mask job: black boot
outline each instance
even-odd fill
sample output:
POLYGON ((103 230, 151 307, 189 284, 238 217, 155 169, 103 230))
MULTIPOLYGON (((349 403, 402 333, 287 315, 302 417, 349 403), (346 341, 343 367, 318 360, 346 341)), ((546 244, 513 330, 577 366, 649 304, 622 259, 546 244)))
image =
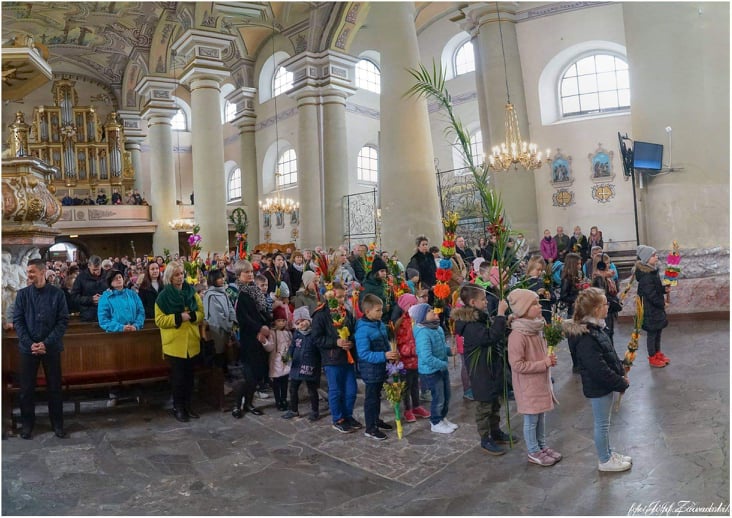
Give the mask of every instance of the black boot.
POLYGON ((177 409, 179 408, 173 408, 172 412, 175 419, 179 421, 180 422, 188 422, 190 419, 188 412, 183 408, 177 409))

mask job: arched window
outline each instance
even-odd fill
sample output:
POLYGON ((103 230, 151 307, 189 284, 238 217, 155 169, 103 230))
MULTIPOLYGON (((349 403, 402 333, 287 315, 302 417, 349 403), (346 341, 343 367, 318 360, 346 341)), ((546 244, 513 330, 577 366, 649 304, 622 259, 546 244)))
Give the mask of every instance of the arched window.
POLYGON ((472 42, 468 40, 458 48, 454 56, 455 76, 475 71, 475 62, 472 42))
POLYGON ((380 72, 377 66, 371 61, 367 59, 362 59, 357 63, 355 72, 356 78, 356 84, 358 88, 362 88, 371 91, 380 95, 380 72))
POLYGON ((229 175, 227 183, 227 201, 232 201, 241 199, 241 171, 239 167, 234 168, 229 175))
POLYGON ((293 73, 289 72, 283 67, 279 66, 274 76, 273 83, 273 87, 274 97, 286 92, 293 86, 293 73))
POLYGON ((179 131, 187 131, 187 122, 185 114, 183 110, 179 109, 175 116, 171 120, 172 129, 179 131))
POLYGON ((483 149, 482 136, 482 132, 480 129, 471 134, 471 152, 474 166, 482 165, 483 161, 483 149))
POLYGON ((231 102, 227 100, 225 103, 225 122, 228 123, 234 119, 236 115, 237 108, 236 104, 231 102))
POLYGON ((628 64, 622 58, 607 54, 594 54, 579 59, 571 64, 565 71, 561 78, 559 86, 559 95, 562 117, 592 114, 622 110, 630 108, 630 93, 628 64))
POLYGON ((378 151, 372 146, 363 146, 358 154, 357 167, 357 177, 358 181, 376 183, 378 180, 378 151))
POLYGON ((276 186, 278 188, 296 184, 297 182, 297 160, 295 151, 293 149, 289 149, 282 154, 277 163, 276 186))

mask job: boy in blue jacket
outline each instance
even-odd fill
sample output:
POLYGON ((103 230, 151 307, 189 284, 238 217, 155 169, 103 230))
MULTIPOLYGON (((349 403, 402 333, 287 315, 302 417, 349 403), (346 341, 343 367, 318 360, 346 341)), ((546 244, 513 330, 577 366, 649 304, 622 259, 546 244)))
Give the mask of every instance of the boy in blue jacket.
POLYGON ((418 363, 418 370, 423 386, 428 387, 431 393, 431 415, 430 419, 432 432, 447 434, 452 433, 459 427, 446 418, 449 409, 450 387, 447 357, 453 355, 451 348, 447 345, 444 332, 440 324, 439 317, 429 304, 423 303, 412 306, 408 311, 415 324, 414 333, 418 363))
POLYGON ((399 360, 399 355, 397 351, 391 351, 387 334, 386 327, 382 321, 383 309, 383 303, 378 296, 371 294, 366 294, 361 302, 361 308, 365 316, 356 322, 355 340, 357 351, 359 370, 365 385, 364 414, 366 430, 364 435, 375 440, 384 440, 388 437, 380 429, 390 430, 394 428, 379 418, 381 398, 381 392, 386 376, 386 360, 399 360))

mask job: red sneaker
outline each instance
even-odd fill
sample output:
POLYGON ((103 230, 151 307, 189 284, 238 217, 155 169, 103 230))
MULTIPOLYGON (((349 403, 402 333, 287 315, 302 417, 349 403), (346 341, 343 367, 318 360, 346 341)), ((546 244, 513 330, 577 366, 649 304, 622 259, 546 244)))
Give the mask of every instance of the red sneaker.
POLYGON ((414 416, 422 418, 429 418, 432 414, 422 406, 418 406, 413 409, 412 412, 414 416))
POLYGON ((670 364, 670 359, 664 355, 661 351, 659 351, 656 353, 656 357, 662 361, 667 365, 670 364))
POLYGON ((666 363, 657 356, 659 355, 655 355, 650 357, 649 358, 649 365, 654 368, 662 368, 666 366, 666 363))
POLYGON ((416 418, 412 410, 406 410, 404 413, 404 418, 407 423, 411 423, 416 422, 416 418))

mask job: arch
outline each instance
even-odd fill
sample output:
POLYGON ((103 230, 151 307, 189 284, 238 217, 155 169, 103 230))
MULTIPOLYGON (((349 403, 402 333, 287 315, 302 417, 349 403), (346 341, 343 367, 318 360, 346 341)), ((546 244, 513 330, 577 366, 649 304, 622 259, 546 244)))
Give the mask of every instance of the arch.
MULTIPOLYGON (((221 118, 222 124, 228 123, 232 118, 227 119, 227 108, 229 111, 231 110, 230 105, 233 105, 226 98, 229 94, 235 90, 234 85, 230 83, 226 83, 221 86, 220 93, 220 98, 221 118)), ((234 105, 234 116, 236 113, 236 105, 234 105)))
MULTIPOLYGON (((471 138, 471 146, 473 149, 473 158, 475 165, 479 165, 483 163, 484 157, 482 138, 482 131, 479 120, 465 125, 465 129, 471 138), (480 137, 480 140, 476 140, 476 136, 478 133, 480 137)), ((461 152, 461 147, 455 138, 452 148, 453 169, 465 168, 467 164, 461 152)))
POLYGON ((276 187, 275 182, 275 174, 277 162, 280 157, 286 151, 294 148, 288 140, 280 139, 270 144, 264 154, 262 161, 262 181, 261 190, 263 194, 269 193, 274 191, 276 187))
POLYGON ((367 58, 361 58, 357 63, 355 67, 355 72, 356 86, 380 95, 381 80, 380 69, 374 62, 367 58))
POLYGON ((448 41, 443 48, 441 55, 441 64, 446 75, 446 80, 454 79, 457 75, 457 72, 455 68, 455 56, 458 50, 466 43, 471 42, 470 34, 465 31, 461 31, 448 40, 448 41))
POLYGON ((379 159, 379 154, 377 146, 372 144, 366 143, 359 151, 357 158, 357 181, 367 183, 378 183, 379 159))
MULTIPOLYGON (((539 77, 538 88, 541 118, 543 125, 548 125, 564 121, 559 103, 559 88, 561 77, 569 65, 581 58, 594 53, 605 53, 615 55, 627 61, 627 52, 625 46, 614 42, 601 40, 589 40, 569 47, 559 52, 546 64, 539 77)), ((593 115, 588 117, 604 117, 628 113, 624 110, 620 111, 593 115)))
POLYGON ((238 201, 241 201, 242 197, 241 169, 235 161, 225 161, 224 168, 226 180, 226 195, 227 203, 238 201))
POLYGON ((182 110, 185 117, 186 123, 186 128, 182 130, 177 131, 183 131, 190 132, 191 130, 192 111, 190 105, 185 101, 178 97, 174 96, 173 95, 173 99, 180 110, 182 110))
POLYGON ((273 81, 276 70, 282 63, 290 57, 286 52, 278 51, 267 58, 260 69, 258 85, 259 103, 261 104, 269 100, 273 97, 273 81))

